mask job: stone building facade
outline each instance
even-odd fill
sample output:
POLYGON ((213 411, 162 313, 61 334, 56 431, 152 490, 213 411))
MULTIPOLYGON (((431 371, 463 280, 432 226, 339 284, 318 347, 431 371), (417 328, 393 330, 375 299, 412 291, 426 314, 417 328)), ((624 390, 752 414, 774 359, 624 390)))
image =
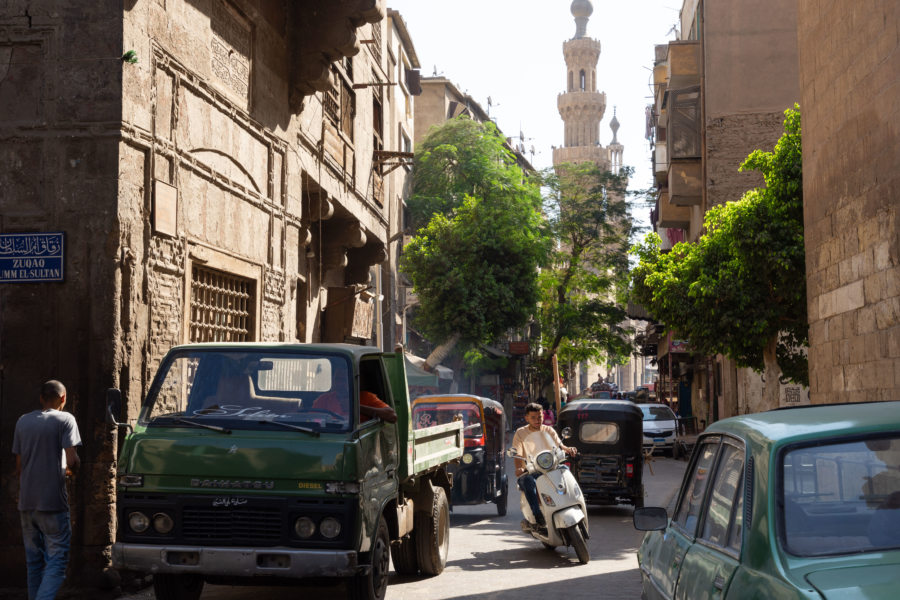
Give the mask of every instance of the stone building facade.
POLYGON ((900 5, 892 0, 877 0, 865 3, 821 2, 802 0, 798 3, 800 84, 802 92, 804 205, 808 307, 810 326, 810 395, 813 403, 900 399, 900 168, 900 146, 897 132, 900 115, 897 88, 900 77, 900 5))
MULTIPOLYGON (((797 13, 795 3, 765 0, 751 4, 737 0, 685 0, 680 13, 680 30, 676 40, 655 47, 654 75, 654 103, 648 108, 657 199, 650 221, 661 238, 664 251, 680 241, 696 242, 702 233, 704 215, 714 206, 740 199, 745 192, 764 184, 758 172, 738 172, 739 166, 754 149, 771 150, 783 132, 783 112, 800 100, 797 40, 797 13)), ((734 362, 722 356, 710 357, 695 356, 671 334, 663 333, 652 323, 644 337, 656 349, 663 379, 681 384, 679 398, 682 405, 689 401, 699 426, 727 416, 761 410, 761 379, 752 370, 736 368, 734 362)), ((808 403, 808 393, 802 386, 781 386, 782 404, 808 403)))
POLYGON ((60 280, 37 282, 33 273, 6 272, 0 287, 0 476, 0 564, 13 583, 24 581, 23 554, 16 510, 11 443, 16 417, 36 407, 39 383, 54 377, 64 382, 84 439, 82 471, 72 484, 73 526, 72 572, 81 583, 98 584, 114 534, 116 432, 105 424, 105 389, 119 387, 127 401, 118 419, 133 422, 159 359, 173 345, 198 341, 348 341, 394 347, 402 312, 396 287, 396 258, 411 147, 418 62, 402 18, 385 10, 384 1, 152 0, 88 3, 67 0, 11 1, 0 10, 0 260, 35 260, 39 240, 48 232, 63 242, 60 280))

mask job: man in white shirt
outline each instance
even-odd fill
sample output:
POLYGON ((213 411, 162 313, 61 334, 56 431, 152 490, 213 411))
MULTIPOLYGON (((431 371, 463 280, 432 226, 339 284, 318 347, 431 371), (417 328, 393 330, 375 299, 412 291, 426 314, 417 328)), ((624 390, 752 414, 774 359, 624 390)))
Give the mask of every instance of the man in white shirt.
POLYGON ((535 476, 526 472, 525 465, 525 458, 526 454, 525 441, 531 435, 540 432, 545 432, 546 436, 537 436, 529 441, 529 454, 533 455, 542 450, 552 450, 552 447, 547 447, 547 439, 572 457, 577 453, 576 449, 564 445, 553 428, 542 424, 543 418, 543 409, 539 403, 529 403, 525 409, 525 417, 526 425, 516 431, 513 438, 512 447, 516 451, 515 464, 518 487, 523 491, 538 525, 546 528, 546 522, 540 509, 535 476))

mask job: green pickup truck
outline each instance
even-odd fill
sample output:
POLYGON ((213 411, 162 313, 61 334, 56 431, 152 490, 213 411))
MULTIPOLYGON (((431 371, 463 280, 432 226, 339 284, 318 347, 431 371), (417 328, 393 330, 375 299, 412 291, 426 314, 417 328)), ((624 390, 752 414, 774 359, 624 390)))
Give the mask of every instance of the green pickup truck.
POLYGON ((131 430, 124 442, 117 465, 117 540, 111 551, 115 568, 153 574, 155 596, 161 600, 198 599, 205 582, 262 585, 326 578, 344 578, 351 598, 384 598, 391 556, 397 573, 437 575, 445 568, 449 539, 449 503, 451 480, 446 466, 462 457, 464 441, 461 421, 413 431, 403 354, 347 344, 299 344, 225 343, 184 345, 172 349, 161 362, 134 428, 116 422, 122 395, 115 388, 108 391, 110 422, 131 430), (372 416, 372 394, 394 409, 396 424, 372 416))

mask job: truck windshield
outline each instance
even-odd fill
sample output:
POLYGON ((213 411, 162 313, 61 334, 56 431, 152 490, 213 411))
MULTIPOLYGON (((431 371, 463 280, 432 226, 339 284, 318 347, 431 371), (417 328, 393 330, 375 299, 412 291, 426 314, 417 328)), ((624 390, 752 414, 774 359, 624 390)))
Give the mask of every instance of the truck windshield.
POLYGON ((781 516, 785 547, 792 555, 811 556, 895 550, 900 548, 900 473, 896 470, 900 456, 900 435, 890 434, 883 437, 794 449, 785 453, 782 465, 783 512, 781 516))
POLYGON ((351 401, 351 368, 347 359, 338 355, 293 353, 204 350, 192 350, 173 355, 162 365, 142 410, 140 423, 148 426, 187 427, 185 417, 195 424, 205 424, 234 429, 271 429, 270 421, 317 431, 348 431, 350 427, 351 401))

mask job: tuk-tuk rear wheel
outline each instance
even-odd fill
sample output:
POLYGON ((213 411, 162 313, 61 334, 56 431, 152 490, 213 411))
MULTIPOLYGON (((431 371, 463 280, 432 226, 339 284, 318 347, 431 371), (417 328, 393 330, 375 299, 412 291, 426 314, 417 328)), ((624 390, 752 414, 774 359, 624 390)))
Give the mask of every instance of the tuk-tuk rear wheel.
POLYGON ((508 504, 508 482, 504 480, 502 491, 500 496, 496 498, 495 502, 497 507, 498 516, 506 516, 507 512, 508 504))

